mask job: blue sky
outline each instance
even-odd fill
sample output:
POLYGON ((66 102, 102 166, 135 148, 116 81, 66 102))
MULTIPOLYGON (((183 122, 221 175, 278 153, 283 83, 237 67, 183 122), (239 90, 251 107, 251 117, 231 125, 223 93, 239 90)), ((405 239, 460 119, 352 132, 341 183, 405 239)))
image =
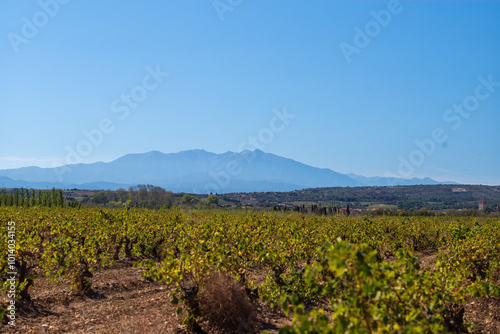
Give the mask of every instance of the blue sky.
POLYGON ((336 1, 304 1, 224 0, 210 1, 50 0, 34 1, 0 0, 0 169, 33 166, 49 167, 72 162, 110 161, 126 154, 157 150, 167 153, 198 148, 218 153, 246 148, 256 148, 318 167, 368 176, 428 177, 465 183, 500 184, 500 2, 336 1))

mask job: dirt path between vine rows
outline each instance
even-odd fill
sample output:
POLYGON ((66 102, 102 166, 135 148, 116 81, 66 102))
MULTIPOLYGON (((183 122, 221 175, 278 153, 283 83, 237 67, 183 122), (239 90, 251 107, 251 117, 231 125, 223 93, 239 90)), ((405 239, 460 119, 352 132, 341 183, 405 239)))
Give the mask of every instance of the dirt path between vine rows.
MULTIPOLYGON (((94 294, 90 296, 77 296, 70 290, 68 281, 57 284, 45 278, 35 279, 35 285, 30 289, 33 307, 29 313, 17 312, 16 327, 3 324, 0 332, 5 333, 106 333, 136 333, 145 334, 174 333, 183 334, 187 333, 181 318, 175 313, 175 306, 171 304, 165 285, 141 278, 144 268, 133 267, 133 261, 119 260, 111 267, 96 272, 91 280, 94 294)), ((465 317, 477 325, 470 333, 500 333, 500 297, 490 298, 473 298, 465 306, 465 317)), ((258 326, 257 331, 267 330, 271 333, 278 333, 279 329, 286 324, 291 324, 291 319, 259 303, 257 319, 258 326)), ((417 255, 424 270, 431 268, 436 256, 436 252, 429 251, 417 255)), ((214 329, 209 327, 207 323, 200 323, 206 333, 219 333, 214 329)), ((500 269, 496 278, 500 283, 500 269)))
MULTIPOLYGON (((119 261, 110 268, 96 272, 91 280, 94 292, 92 296, 81 297, 76 295, 71 291, 69 282, 64 282, 57 284, 46 279, 35 279, 34 287, 30 289, 33 307, 28 314, 18 313, 14 327, 3 323, 1 332, 6 333, 137 333, 143 334, 176 333, 187 333, 181 318, 175 313, 175 306, 171 304, 165 285, 148 280, 142 279, 143 268, 132 267, 132 262, 119 261)), ((283 315, 272 311, 261 305, 258 309, 258 330, 267 330, 274 334, 285 324, 290 324, 290 320, 283 315)), ((217 332, 205 323, 201 323, 202 328, 207 332, 212 333, 217 332)))

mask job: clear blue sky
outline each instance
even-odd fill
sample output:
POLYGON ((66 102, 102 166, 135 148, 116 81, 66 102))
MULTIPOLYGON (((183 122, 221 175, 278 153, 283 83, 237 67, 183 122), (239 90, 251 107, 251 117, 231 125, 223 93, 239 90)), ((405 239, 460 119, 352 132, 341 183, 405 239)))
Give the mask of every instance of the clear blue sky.
POLYGON ((429 177, 466 183, 500 184, 500 2, 472 1, 414 2, 368 1, 310 1, 220 0, 216 9, 213 1, 173 1, 75 0, 55 6, 56 0, 29 1, 0 0, 0 169, 33 166, 49 167, 68 162, 68 150, 79 151, 82 162, 110 161, 126 154, 157 150, 167 153, 198 148, 217 153, 253 147, 243 144, 249 136, 257 136, 257 148, 314 166, 369 176, 429 177), (83 132, 100 127, 107 131, 100 137, 95 130, 90 149, 83 132), (273 110, 295 115, 284 123, 275 116, 273 110), (156 74, 157 82, 148 72, 169 72, 168 76, 156 74), (454 105, 465 104, 470 111, 454 109, 454 105), (419 149, 416 139, 427 145, 419 149), (135 94, 128 102, 122 98, 135 94))

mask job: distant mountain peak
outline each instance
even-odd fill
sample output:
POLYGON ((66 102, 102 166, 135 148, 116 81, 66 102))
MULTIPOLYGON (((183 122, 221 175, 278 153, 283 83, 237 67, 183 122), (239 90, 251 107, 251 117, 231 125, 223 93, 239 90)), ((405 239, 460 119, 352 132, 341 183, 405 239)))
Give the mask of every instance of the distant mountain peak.
POLYGON ((415 178, 410 180, 394 178, 366 177, 354 174, 341 174, 330 169, 313 167, 297 161, 257 149, 253 151, 247 150, 238 153, 229 151, 219 154, 208 152, 202 149, 192 149, 168 154, 155 150, 143 153, 128 154, 108 163, 103 162, 72 165, 61 181, 53 168, 24 168, 5 170, 0 170, 0 177, 6 177, 9 184, 17 184, 26 187, 29 182, 50 186, 75 188, 88 186, 94 189, 100 186, 114 188, 133 186, 139 184, 152 184, 171 190, 181 192, 211 192, 215 193, 265 191, 287 191, 308 188, 351 186, 434 184, 441 183, 428 178, 421 179, 415 178))
POLYGON ((151 151, 146 153, 146 154, 159 155, 163 155, 164 153, 157 150, 153 150, 151 151))

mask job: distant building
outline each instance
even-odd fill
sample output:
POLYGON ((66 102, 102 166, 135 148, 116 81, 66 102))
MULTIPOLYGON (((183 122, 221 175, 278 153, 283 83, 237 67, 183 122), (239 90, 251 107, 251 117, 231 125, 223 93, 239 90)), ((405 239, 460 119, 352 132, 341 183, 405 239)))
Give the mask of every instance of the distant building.
POLYGON ((466 192, 468 191, 464 188, 452 188, 452 192, 466 192))
POLYGON ((479 210, 484 210, 484 208, 487 202, 484 200, 480 200, 479 203, 479 210))

